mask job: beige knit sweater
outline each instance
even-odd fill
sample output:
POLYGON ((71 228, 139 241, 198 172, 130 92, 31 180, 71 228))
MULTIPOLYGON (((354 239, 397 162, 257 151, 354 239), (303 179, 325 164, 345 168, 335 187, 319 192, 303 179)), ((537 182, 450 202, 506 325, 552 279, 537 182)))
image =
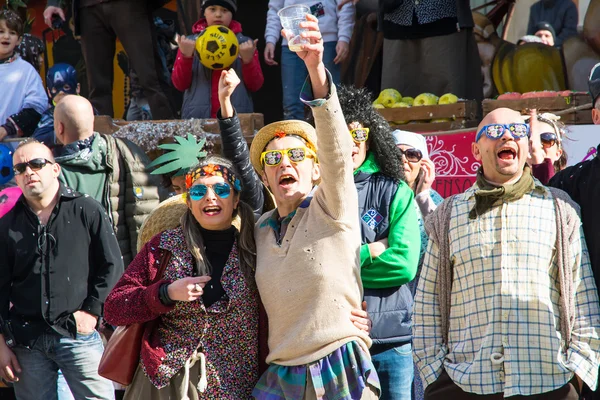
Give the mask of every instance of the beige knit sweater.
POLYGON ((357 192, 354 185, 351 152, 351 139, 341 111, 335 87, 331 87, 331 97, 322 106, 312 107, 318 139, 318 155, 321 167, 322 180, 308 208, 299 208, 289 224, 281 245, 277 245, 273 229, 267 224, 262 224, 275 210, 263 215, 256 225, 257 259, 256 282, 269 319, 269 354, 266 362, 287 366, 303 365, 323 358, 347 342, 356 341, 367 353, 372 341, 365 332, 358 329, 350 320, 351 310, 361 307, 362 289, 359 266, 360 233, 357 192))

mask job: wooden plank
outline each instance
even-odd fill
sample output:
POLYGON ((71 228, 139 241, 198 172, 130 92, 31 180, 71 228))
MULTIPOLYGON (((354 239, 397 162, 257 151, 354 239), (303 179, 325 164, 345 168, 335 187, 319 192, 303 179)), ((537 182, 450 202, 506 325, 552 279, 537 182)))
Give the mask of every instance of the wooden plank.
POLYGON ((467 119, 475 119, 477 106, 475 101, 462 101, 454 104, 423 106, 417 106, 402 108, 387 108, 378 110, 387 121, 427 121, 433 119, 449 118, 452 119, 462 118, 467 119))
MULTIPOLYGON (((483 110, 485 115, 495 109, 503 107, 509 108, 520 112, 524 112, 528 109, 536 108, 540 112, 555 112, 581 106, 591 103, 591 96, 587 93, 574 93, 569 96, 564 96, 541 98, 518 99, 512 100, 492 100, 488 99, 483 101, 483 110)), ((561 121, 568 125, 592 124, 591 113, 589 110, 578 110, 571 113, 561 115, 561 121)))
POLYGON ((592 98, 590 94, 588 93, 576 93, 572 95, 573 99, 572 103, 574 103, 570 106, 579 106, 587 104, 592 102, 592 98))
POLYGON ((594 123, 592 118, 592 114, 591 110, 585 110, 581 111, 578 111, 574 114, 570 115, 574 115, 573 122, 573 124, 578 125, 593 125, 594 123))
POLYGON ((497 100, 485 99, 482 104, 484 116, 490 112, 498 108, 509 108, 521 112, 525 111, 527 109, 536 109, 540 112, 561 110, 572 106, 572 96, 562 97, 556 96, 558 97, 544 97, 509 100, 497 100))

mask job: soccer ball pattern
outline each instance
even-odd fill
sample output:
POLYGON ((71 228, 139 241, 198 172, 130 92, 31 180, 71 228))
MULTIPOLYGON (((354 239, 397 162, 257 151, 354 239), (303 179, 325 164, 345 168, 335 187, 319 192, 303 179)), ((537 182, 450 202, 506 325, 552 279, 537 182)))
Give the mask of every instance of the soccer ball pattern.
POLYGON ((235 34, 227 27, 218 25, 214 25, 209 27, 196 39, 196 49, 198 53, 200 61, 205 67, 216 70, 225 69, 232 65, 238 56, 239 48, 238 40, 235 34))

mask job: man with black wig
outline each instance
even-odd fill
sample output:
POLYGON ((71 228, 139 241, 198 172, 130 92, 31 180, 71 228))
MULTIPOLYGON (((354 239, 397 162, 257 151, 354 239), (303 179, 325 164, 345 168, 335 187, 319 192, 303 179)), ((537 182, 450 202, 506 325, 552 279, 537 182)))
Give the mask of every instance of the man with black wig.
POLYGON ((415 209, 413 205, 413 192, 404 181, 404 174, 400 164, 400 150, 395 146, 390 127, 383 117, 372 107, 368 90, 345 86, 340 86, 338 91, 341 107, 353 141, 352 156, 354 167, 354 181, 358 192, 361 229, 361 277, 364 288, 364 298, 373 323, 371 334, 373 341, 370 353, 381 382, 382 398, 394 400, 410 398, 412 381, 414 375, 411 344, 412 334, 412 295, 407 283, 415 278, 420 254, 420 232, 415 209))

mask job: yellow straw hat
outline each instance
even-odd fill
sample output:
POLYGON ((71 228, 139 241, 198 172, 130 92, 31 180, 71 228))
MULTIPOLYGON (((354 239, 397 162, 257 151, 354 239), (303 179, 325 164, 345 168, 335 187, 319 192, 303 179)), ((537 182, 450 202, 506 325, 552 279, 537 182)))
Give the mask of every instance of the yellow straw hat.
POLYGON ((251 163, 259 175, 262 174, 263 168, 261 161, 261 155, 270 141, 277 136, 294 135, 301 137, 307 142, 307 146, 316 152, 317 146, 317 135, 314 127, 305 121, 295 120, 286 120, 272 123, 261 128, 253 139, 251 144, 250 151, 251 163))
POLYGON ((181 218, 188 208, 185 199, 183 195, 178 195, 161 202, 147 217, 140 229, 137 242, 137 251, 139 252, 144 245, 157 234, 166 230, 175 228, 180 225, 181 218))

